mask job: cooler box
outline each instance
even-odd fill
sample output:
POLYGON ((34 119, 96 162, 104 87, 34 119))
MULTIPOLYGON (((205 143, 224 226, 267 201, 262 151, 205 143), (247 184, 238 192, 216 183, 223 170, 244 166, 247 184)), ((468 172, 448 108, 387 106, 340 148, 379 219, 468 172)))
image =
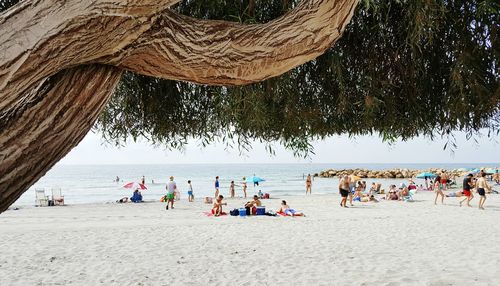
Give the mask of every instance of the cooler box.
POLYGON ((256 207, 256 215, 265 215, 265 207, 263 206, 259 207, 256 207))
POLYGON ((244 208, 240 208, 239 211, 239 216, 246 216, 246 209, 244 208))

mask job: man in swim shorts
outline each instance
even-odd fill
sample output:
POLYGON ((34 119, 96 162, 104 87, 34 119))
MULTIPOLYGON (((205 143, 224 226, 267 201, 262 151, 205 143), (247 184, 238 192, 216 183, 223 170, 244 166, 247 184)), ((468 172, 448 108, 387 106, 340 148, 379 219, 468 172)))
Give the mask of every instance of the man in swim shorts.
POLYGON ((349 176, 345 175, 346 176, 343 176, 339 183, 339 191, 341 195, 342 198, 339 206, 347 208, 346 204, 348 195, 350 194, 349 187, 350 181, 349 176))
POLYGON ((469 174, 464 178, 463 183, 463 189, 462 194, 466 197, 459 203, 461 207, 464 201, 467 201, 467 206, 471 207, 470 206, 470 202, 473 198, 474 197, 471 191, 471 190, 473 186, 472 179, 473 175, 471 174, 469 174))
POLYGON ((487 188, 490 192, 491 190, 491 188, 486 181, 486 173, 482 172, 480 174, 481 177, 476 182, 477 191, 480 197, 479 204, 479 209, 484 210, 484 203, 486 199, 486 190, 487 188))
POLYGON ((167 203, 166 210, 170 209, 169 208, 169 204, 170 204, 172 209, 174 208, 174 195, 177 190, 176 184, 172 175, 170 178, 170 181, 168 182, 166 187, 167 191, 167 203))

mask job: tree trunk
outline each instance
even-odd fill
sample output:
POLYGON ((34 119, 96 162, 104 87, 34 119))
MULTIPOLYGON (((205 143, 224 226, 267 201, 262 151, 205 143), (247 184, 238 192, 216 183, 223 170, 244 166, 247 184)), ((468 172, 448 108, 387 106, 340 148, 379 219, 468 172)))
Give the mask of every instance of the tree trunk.
POLYGON ((62 71, 46 80, 28 93, 18 105, 18 109, 8 115, 4 120, 0 129, 0 192, 0 212, 4 211, 13 203, 32 185, 84 138, 95 122, 100 112, 111 95, 122 74, 122 70, 111 66, 89 65, 62 71))
POLYGON ((200 20, 176 14, 167 8, 180 0, 138 0, 118 1, 96 0, 25 0, 0 15, 0 213, 4 210, 75 146, 79 143, 90 129, 112 93, 124 69, 151 76, 214 85, 238 85, 261 81, 279 75, 320 55, 340 38, 356 7, 357 0, 308 0, 280 18, 265 24, 247 25, 217 21, 200 20))

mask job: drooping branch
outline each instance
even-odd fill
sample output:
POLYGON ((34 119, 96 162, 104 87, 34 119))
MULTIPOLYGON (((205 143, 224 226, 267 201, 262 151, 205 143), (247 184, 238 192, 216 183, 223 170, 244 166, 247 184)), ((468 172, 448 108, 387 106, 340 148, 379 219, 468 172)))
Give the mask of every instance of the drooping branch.
POLYGON ((341 35, 351 18, 357 4, 357 0, 320 1, 304 1, 295 9, 281 17, 266 24, 246 25, 231 22, 199 20, 177 14, 170 11, 163 12, 154 25, 132 44, 114 55, 104 63, 112 64, 138 73, 152 76, 215 85, 239 85, 257 82, 276 76, 315 58, 332 46, 341 35))

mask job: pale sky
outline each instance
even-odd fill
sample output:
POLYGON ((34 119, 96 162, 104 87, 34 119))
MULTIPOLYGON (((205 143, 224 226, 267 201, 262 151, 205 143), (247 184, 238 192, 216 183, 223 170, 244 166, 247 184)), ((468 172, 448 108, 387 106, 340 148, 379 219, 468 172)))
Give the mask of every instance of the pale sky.
POLYGON ((213 145, 203 148, 199 146, 196 141, 190 142, 184 152, 174 150, 170 151, 163 148, 156 148, 145 142, 129 143, 124 147, 117 147, 104 144, 99 134, 89 133, 82 142, 63 159, 59 164, 159 164, 226 163, 468 163, 500 163, 500 138, 496 137, 492 139, 485 136, 479 138, 477 143, 472 140, 467 141, 464 134, 460 133, 456 134, 458 149, 453 153, 449 150, 443 150, 444 140, 431 141, 425 138, 418 138, 405 142, 399 142, 391 146, 384 142, 377 136, 363 136, 352 140, 346 136, 333 137, 322 141, 314 142, 315 154, 308 159, 295 158, 291 152, 275 144, 276 155, 270 155, 265 149, 264 145, 256 142, 252 150, 244 155, 240 155, 238 150, 225 150, 223 145, 213 145))

